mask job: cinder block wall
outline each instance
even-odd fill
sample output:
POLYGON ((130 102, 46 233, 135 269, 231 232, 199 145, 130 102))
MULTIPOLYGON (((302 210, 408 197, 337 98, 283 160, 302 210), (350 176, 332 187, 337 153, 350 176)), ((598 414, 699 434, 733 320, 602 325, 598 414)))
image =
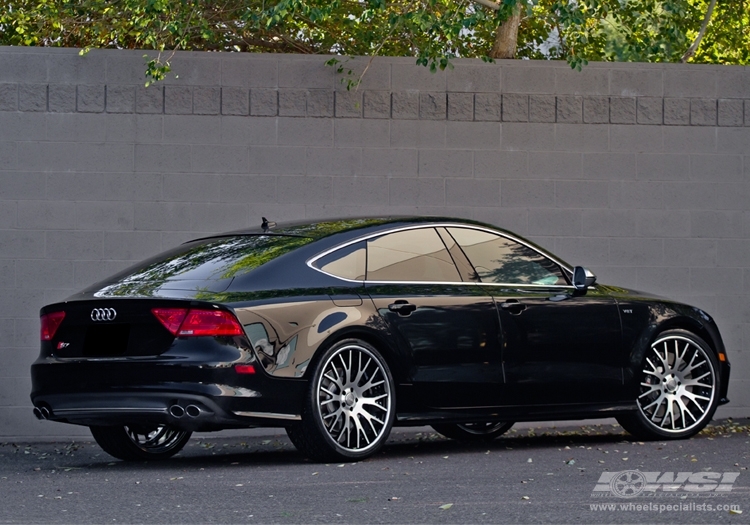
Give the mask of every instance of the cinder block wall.
MULTIPOLYGON (((432 75, 409 59, 374 59, 358 91, 347 91, 333 68, 324 66, 325 57, 196 53, 178 53, 172 62, 177 77, 145 89, 143 51, 92 51, 82 58, 75 50, 0 47, 0 438, 88 434, 85 429, 36 421, 31 414, 29 366, 38 353, 38 309, 132 263, 197 235, 259 224, 262 215, 276 221, 373 214, 442 214, 483 220, 528 236, 573 263, 589 266, 605 282, 652 291, 696 304, 714 315, 723 332, 733 367, 729 404, 718 415, 750 416, 750 264, 750 68, 643 64, 590 64, 580 73, 556 62, 505 61, 494 64, 458 59, 453 70, 432 75)), ((358 58, 343 64, 358 74, 368 63, 358 58)))

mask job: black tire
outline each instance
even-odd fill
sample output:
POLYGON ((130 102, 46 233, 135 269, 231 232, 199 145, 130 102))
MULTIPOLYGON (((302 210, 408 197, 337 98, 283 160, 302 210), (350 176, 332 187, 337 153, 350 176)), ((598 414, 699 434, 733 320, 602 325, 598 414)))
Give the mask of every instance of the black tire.
POLYGON ((379 352, 366 342, 356 339, 347 339, 338 342, 323 353, 312 372, 300 422, 286 428, 292 442, 303 454, 316 461, 354 461, 366 458, 377 452, 388 438, 395 416, 395 389, 391 373, 386 362, 379 352))
POLYGON ((624 429, 637 438, 647 440, 681 439, 690 437, 701 431, 711 420, 717 407, 720 388, 718 371, 719 367, 716 354, 707 343, 693 333, 683 330, 669 330, 658 335, 647 351, 637 375, 639 385, 639 393, 636 399, 638 411, 618 416, 617 420, 624 429))
POLYGON ((492 441, 509 430, 514 424, 514 422, 494 422, 469 423, 461 424, 436 424, 431 426, 435 431, 448 438, 461 441, 478 442, 483 442, 492 441))
POLYGON ((103 450, 112 456, 125 461, 162 460, 170 458, 179 452, 186 444, 192 433, 188 431, 184 431, 173 429, 165 425, 132 425, 128 426, 91 426, 90 430, 95 440, 103 450))

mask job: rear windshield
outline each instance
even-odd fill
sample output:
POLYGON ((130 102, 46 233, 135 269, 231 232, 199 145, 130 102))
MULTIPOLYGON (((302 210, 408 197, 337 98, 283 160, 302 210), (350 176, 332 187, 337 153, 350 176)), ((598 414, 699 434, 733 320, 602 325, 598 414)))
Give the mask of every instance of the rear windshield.
POLYGON ((157 286, 172 283, 177 286, 179 282, 191 282, 190 288, 202 281, 210 289, 216 290, 218 286, 211 286, 210 282, 225 281, 227 285, 219 287, 225 289, 234 277, 245 274, 265 263, 314 240, 306 237, 271 235, 244 235, 207 239, 190 242, 146 260, 119 273, 90 288, 99 289, 102 284, 108 284, 106 294, 111 295, 127 294, 131 284, 151 283, 157 286))

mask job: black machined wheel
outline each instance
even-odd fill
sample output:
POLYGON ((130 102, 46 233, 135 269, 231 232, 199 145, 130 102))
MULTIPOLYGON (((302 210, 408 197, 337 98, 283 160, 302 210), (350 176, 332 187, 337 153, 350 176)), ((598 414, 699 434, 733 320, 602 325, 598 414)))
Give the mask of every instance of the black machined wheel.
POLYGON ((313 371, 301 423, 288 427, 287 432, 294 445, 309 457, 318 460, 357 460, 371 455, 381 448, 389 434, 395 417, 395 395, 392 376, 385 361, 378 351, 366 342, 355 339, 347 339, 336 344, 325 352, 313 371))
POLYGON ((94 438, 103 450, 114 457, 127 461, 158 460, 167 459, 175 455, 184 447, 191 436, 191 432, 173 429, 165 425, 127 425, 125 426, 91 426, 90 429, 94 438))
POLYGON ((464 423, 460 424, 436 424, 432 426, 437 432, 446 437, 457 440, 466 441, 492 441, 509 430, 514 424, 514 422, 494 421, 492 422, 464 423))
POLYGON ((717 407, 719 386, 718 371, 718 362, 715 354, 703 340, 692 333, 680 330, 670 330, 659 335, 646 353, 640 372, 640 387, 637 399, 638 412, 618 417, 620 424, 630 433, 645 439, 674 439, 690 437, 704 428, 710 421, 717 407))

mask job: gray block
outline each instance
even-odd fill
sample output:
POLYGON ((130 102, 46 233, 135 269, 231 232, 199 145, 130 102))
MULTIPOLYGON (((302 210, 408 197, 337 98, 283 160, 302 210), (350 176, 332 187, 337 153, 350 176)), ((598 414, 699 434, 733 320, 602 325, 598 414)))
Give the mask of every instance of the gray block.
POLYGON ((664 98, 663 102, 664 120, 664 125, 690 125, 690 100, 682 98, 664 98))
POLYGON ((690 171, 690 161, 689 157, 683 154, 642 154, 638 155, 637 166, 637 176, 639 180, 688 180, 690 171))
POLYGON ((583 123, 608 123, 610 110, 609 103, 609 98, 604 96, 585 96, 583 99, 583 123))
POLYGON ((386 204, 389 200, 389 190, 387 181, 380 177, 337 177, 332 180, 332 202, 337 203, 344 203, 348 205, 359 205, 386 204))
POLYGON ((557 122, 566 123, 582 123, 582 96, 557 96, 557 122))
POLYGON ((636 96, 661 97, 663 93, 662 69, 642 69, 629 68, 625 69, 612 69, 610 75, 610 95, 619 96, 636 96))
POLYGON ((393 206, 402 206, 406 205, 419 206, 443 206, 445 203, 445 186, 444 181, 431 179, 397 178, 388 180, 389 188, 389 204, 393 206))
POLYGON ((717 99, 691 99, 690 125, 707 126, 717 126, 717 99))
POLYGON ((690 212, 683 210, 640 210, 636 219, 638 236, 650 238, 684 238, 690 236, 690 212))
POLYGON ((335 116, 339 118, 361 118, 363 113, 362 95, 362 91, 337 91, 335 94, 335 116))
POLYGON ((14 83, 0 83, 0 111, 18 111, 18 85, 14 83))
POLYGON ((743 126, 743 99, 718 99, 718 126, 743 126))
POLYGON ((428 120, 445 120, 447 115, 447 97, 445 92, 421 92, 419 97, 420 113, 420 118, 428 120))
POLYGON ((663 121, 663 99, 659 97, 637 97, 637 115, 636 120, 638 124, 661 125, 663 121))
POLYGON ((690 212, 691 222, 691 232, 693 238, 712 239, 719 239, 724 238, 733 239, 743 238, 743 212, 739 211, 694 210, 690 212))
MULTIPOLYGON (((278 61, 276 55, 255 55, 249 56, 244 53, 223 53, 221 64, 221 86, 261 87, 276 88, 278 84, 278 61)), ((217 82, 214 77, 212 83, 217 82)))
POLYGON ((278 144, 285 145, 331 146, 333 143, 333 120, 329 119, 302 119, 287 117, 280 117, 277 122, 278 138, 278 144))
POLYGON ((390 118, 391 114, 391 110, 390 106, 391 100, 391 96, 389 91, 374 91, 370 90, 364 92, 364 118, 390 118))
POLYGON ((582 210, 567 210, 547 208, 534 208, 529 210, 528 226, 528 235, 571 236, 576 236, 580 235, 581 227, 581 218, 582 210))
POLYGON ((579 181, 563 180, 554 182, 554 203, 556 207, 561 208, 570 209, 577 208, 581 209, 594 208, 608 208, 609 181, 579 181))
POLYGON ((414 91, 407 91, 405 92, 393 92, 391 95, 391 104, 392 110, 391 117, 394 119, 419 119, 419 93, 414 91))
POLYGON ((390 120, 390 146, 398 148, 416 148, 425 147, 429 148, 442 147, 446 144, 446 137, 447 121, 429 121, 407 120, 390 120))
POLYGON ((147 257, 152 256, 162 250, 161 239, 161 232, 119 231, 105 231, 103 234, 103 255, 105 260, 128 261, 137 260, 141 260, 147 257))
POLYGON ((690 179, 700 181, 709 181, 715 183, 743 182, 744 178, 743 169, 743 159, 741 155, 707 155, 695 154, 690 156, 690 179))
POLYGON ((103 230, 107 231, 122 230, 132 230, 134 225, 133 202, 112 202, 100 201, 98 202, 81 202, 77 203, 75 209, 76 225, 76 229, 81 230, 103 230))
POLYGON ((636 124, 636 101, 635 97, 610 97, 610 123, 615 124, 636 124))
MULTIPOLYGON (((743 152, 747 150, 747 144, 750 144, 750 129, 737 127, 721 127, 716 130, 717 148, 717 153, 732 153, 743 152)), ((750 164, 747 165, 749 171, 750 169, 750 164)), ((750 171, 747 174, 750 175, 750 171)))
POLYGON ((136 87, 136 112, 144 114, 162 114, 164 111, 164 85, 153 84, 148 87, 140 86, 140 85, 136 87))
POLYGON ((744 103, 744 125, 746 126, 750 126, 750 100, 745 98, 744 103))
POLYGON ((529 152, 529 175, 531 178, 548 179, 580 179, 582 172, 582 154, 570 152, 556 152, 542 151, 542 152, 529 152))
MULTIPOLYGON (((9 142, 0 142, 0 166, 4 170, 11 170, 17 168, 17 148, 15 143, 9 142)), ((0 191, 0 195, 5 192, 0 191)))
POLYGON ((471 151, 451 150, 419 149, 419 177, 429 177, 452 178, 460 177, 469 178, 473 176, 473 157, 471 151))
POLYGON ((135 86, 128 86, 108 85, 106 88, 106 109, 108 113, 135 113, 135 86))
POLYGON ((276 144, 276 139, 277 131, 275 118, 269 117, 251 117, 227 116, 221 118, 221 143, 226 144, 243 144, 247 145, 270 144, 276 144))
POLYGON ((547 67, 536 67, 522 63, 519 65, 507 66, 503 65, 502 69, 503 75, 503 83, 502 88, 504 92, 513 93, 544 94, 555 93, 555 69, 547 67))
POLYGON ((278 91, 278 112, 279 116, 302 117, 306 116, 307 109, 307 91, 303 89, 286 89, 278 91))
POLYGON ((625 125, 613 125, 610 126, 610 147, 611 151, 627 152, 639 153, 637 152, 658 152, 662 151, 664 140, 662 127, 637 127, 625 125))
POLYGON ((474 178, 519 179, 526 178, 528 174, 528 153, 524 151, 478 151, 474 153, 474 178))
POLYGON ((676 182, 667 182, 663 183, 664 202, 664 208, 669 210, 714 209, 716 208, 716 193, 715 188, 716 184, 711 183, 678 181, 676 182))
MULTIPOLYGON (((336 67, 330 67, 325 65, 325 59, 321 60, 321 56, 314 56, 288 55, 278 68, 278 88, 300 88, 298 87, 333 89, 334 85, 339 82, 340 76, 336 71, 336 67)), ((347 69, 345 63, 343 68, 347 69)))
MULTIPOLYGON (((46 197, 46 174, 27 172, 20 176, 17 172, 9 171, 0 171, 0 199, 6 202, 18 200, 44 200, 46 197)), ((13 162, 15 162, 16 154, 16 145, 13 143, 2 143, 5 144, 12 144, 12 149, 6 155, 12 155, 13 162)))
POLYGON ((446 84, 447 73, 444 71, 438 71, 432 74, 427 67, 415 66, 413 58, 405 63, 393 63, 391 66, 391 86, 394 91, 405 91, 414 90, 426 92, 446 92, 446 84))
POLYGON ((663 147, 665 152, 670 153, 712 153, 716 151, 716 129, 712 127, 696 126, 666 126, 658 128, 647 128, 649 129, 662 130, 664 143, 663 147))
POLYGON ((302 147, 251 146, 249 153, 249 166, 248 173, 270 175, 276 174, 285 175, 304 174, 306 169, 306 149, 302 147))
POLYGON ((158 231, 184 231, 190 228, 191 211, 192 203, 160 202, 138 202, 134 204, 135 230, 158 231))
POLYGON ((556 120, 556 97, 553 95, 530 95, 529 100, 529 121, 537 123, 554 123, 556 120))
POLYGON ((217 87, 211 87, 195 86, 193 93, 193 113, 201 115, 216 115, 220 113, 221 105, 221 90, 217 87))
POLYGON ((498 206, 500 203, 500 181, 485 179, 455 179, 449 178, 445 182, 446 206, 498 206))
POLYGON ((171 85, 166 85, 164 93, 164 110, 165 114, 181 115, 182 114, 191 114, 193 111, 193 88, 189 86, 171 85))
POLYGON ((191 148, 191 171, 201 173, 248 173, 248 147, 244 146, 202 145, 193 145, 191 148))
POLYGON ((210 116, 189 115, 172 115, 164 117, 163 130, 163 143, 190 144, 204 144, 219 143, 221 139, 222 124, 221 119, 210 116))
POLYGON ((414 149, 402 149, 386 148, 380 149, 366 148, 362 150, 362 164, 361 173, 373 176, 402 177, 417 177, 419 166, 418 157, 418 150, 414 149))
POLYGON ((474 117, 474 93, 460 93, 450 92, 448 95, 448 120, 459 121, 471 121, 474 117))
POLYGON ((332 117, 334 113, 334 91, 327 89, 312 89, 307 91, 307 117, 332 117))
POLYGON ((47 84, 20 84, 18 87, 18 106, 20 111, 26 111, 43 112, 47 111, 47 84))
MULTIPOLYGON (((250 102, 250 98, 249 89, 242 87, 222 87, 221 92, 221 113, 224 115, 239 115, 244 116, 249 114, 250 102)), ((276 115, 276 99, 275 101, 276 92, 272 89, 273 96, 273 115, 276 115)))
POLYGON ((45 254, 45 241, 46 233, 43 231, 27 230, 0 230, 0 259, 27 259, 44 258, 45 254))
POLYGON ((503 123, 502 148, 508 150, 533 151, 545 150, 549 151, 554 149, 555 139, 555 125, 546 123, 503 123))
POLYGON ((582 225, 582 234, 588 237, 630 237, 635 235, 636 229, 636 215, 630 210, 602 209, 587 209, 582 211, 581 217, 582 225))
POLYGON ((580 72, 567 67, 560 67, 555 69, 556 81, 556 94, 561 95, 609 95, 609 70, 604 68, 588 67, 584 67, 580 72))
POLYGON ((717 73, 716 69, 696 67, 683 67, 679 68, 668 68, 664 70, 664 97, 699 97, 716 98, 716 81, 717 73))
POLYGON ((172 174, 168 173, 163 175, 163 185, 162 196, 164 201, 187 202, 196 202, 196 194, 201 196, 199 202, 215 202, 219 200, 220 180, 219 176, 214 173, 180 173, 172 174))
POLYGON ((277 179, 277 197, 279 203, 307 204, 330 204, 333 198, 332 183, 332 177, 286 176, 279 176, 277 179))
POLYGON ((664 260, 663 239, 625 238, 615 238, 609 240, 610 250, 610 263, 624 266, 647 267, 655 267, 662 266, 664 260))
MULTIPOLYGON (((305 172, 309 175, 340 175, 353 176, 363 172, 362 167, 362 153, 360 148, 308 147, 306 153, 306 168, 305 172)), ((414 155, 416 159, 416 151, 414 155)))
POLYGON ((184 145, 139 144, 135 145, 135 170, 138 172, 187 172, 191 171, 191 151, 190 146, 184 145))
POLYGON ((46 259, 75 260, 100 260, 102 256, 102 232, 80 231, 49 231, 46 236, 47 243, 46 254, 46 259))
POLYGON ((529 122, 529 99, 528 95, 522 94, 502 94, 502 120, 505 122, 529 122))
MULTIPOLYGON (((333 119, 334 131, 334 145, 338 147, 361 147, 366 144, 369 147, 388 147, 390 144, 390 121, 378 119, 333 119)), ((281 140, 281 133, 278 138, 281 140)))
POLYGON ((502 68, 497 64, 482 64, 474 66, 472 65, 456 64, 453 70, 446 70, 447 87, 447 91, 452 92, 462 92, 467 93, 500 91, 502 68))
POLYGON ((220 200, 223 202, 235 202, 244 204, 249 203, 268 203, 276 201, 276 176, 226 175, 220 176, 220 200))
POLYGON ((554 150, 559 151, 585 152, 606 151, 609 149, 609 127, 604 124, 568 124, 560 123, 555 126, 555 141, 554 150))
POLYGON ((250 90, 250 115, 257 116, 276 116, 278 108, 278 92, 273 89, 254 88, 250 90))
POLYGON ((501 185, 501 205, 505 208, 532 208, 545 207, 550 208, 555 206, 555 181, 525 180, 502 180, 501 185))
POLYGON ((105 108, 105 87, 102 85, 79 85, 77 88, 77 112, 103 112, 105 108))
POLYGON ((501 121, 502 117, 502 95, 499 93, 475 93, 475 120, 480 121, 501 121))
POLYGON ((49 141, 66 142, 103 142, 106 135, 107 128, 106 115, 102 114, 63 114, 57 113, 48 115, 47 120, 47 137, 49 141))
MULTIPOLYGON (((473 122, 451 121, 446 124, 446 134, 445 143, 448 149, 483 150, 496 150, 500 149, 502 134, 502 124, 498 122, 473 122)), ((431 144, 427 147, 434 147, 439 146, 436 144, 431 144)))

